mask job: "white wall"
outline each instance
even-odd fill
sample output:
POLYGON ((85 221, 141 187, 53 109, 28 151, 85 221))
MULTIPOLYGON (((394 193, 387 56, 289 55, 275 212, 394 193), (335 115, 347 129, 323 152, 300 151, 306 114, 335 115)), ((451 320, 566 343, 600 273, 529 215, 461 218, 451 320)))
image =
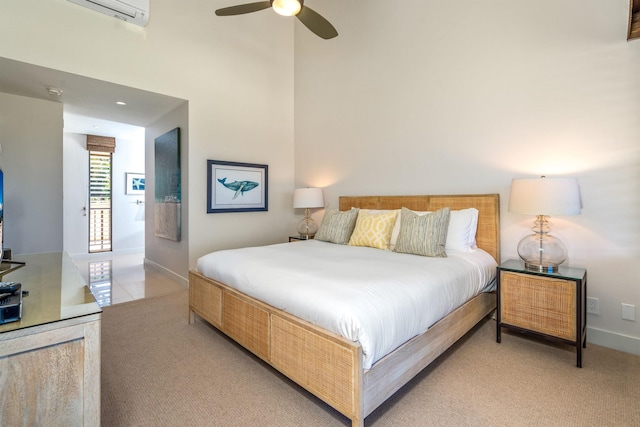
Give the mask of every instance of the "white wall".
MULTIPOLYGON (((189 236, 183 236, 188 244, 189 265, 193 265, 198 256, 219 248, 286 241, 294 223, 291 205, 293 186, 293 21, 267 11, 238 17, 215 17, 215 9, 228 5, 221 1, 199 0, 150 0, 150 22, 144 29, 62 0, 21 0, 0 2, 0 56, 118 84, 189 100, 189 152, 185 154, 189 164, 189 236), (253 213, 206 214, 206 159, 216 159, 269 165, 269 211, 253 213)), ((188 265, 180 265, 181 274, 188 269, 188 265)), ((161 260, 148 259, 159 264, 161 260)))
POLYGON ((116 138, 116 149, 112 161, 113 169, 112 174, 113 196, 112 203, 113 214, 112 225, 112 246, 114 252, 129 252, 145 248, 145 195, 129 195, 125 193, 126 183, 126 173, 145 173, 145 138, 133 139, 116 138), (137 205, 136 200, 144 203, 137 205))
POLYGON ((0 168, 4 173, 4 222, 3 239, 5 248, 11 248, 13 254, 38 253, 62 250, 63 243, 62 220, 63 211, 62 200, 62 120, 63 106, 59 103, 0 93, 0 142, 2 149, 0 156, 0 168))
POLYGON ((520 238, 529 233, 534 218, 508 213, 510 179, 540 175, 578 177, 584 206, 581 216, 552 218, 555 234, 563 239, 569 248, 569 264, 588 268, 588 295, 600 299, 600 316, 588 315, 589 341, 640 354, 640 311, 636 323, 621 319, 621 301, 640 307, 640 290, 636 273, 640 258, 640 41, 626 42, 629 0, 543 0, 539 1, 487 0, 480 2, 431 2, 408 0, 393 8, 384 0, 323 1, 321 12, 335 24, 341 36, 318 47, 304 28, 296 27, 295 64, 295 157, 297 185, 324 186, 327 202, 336 207, 338 195, 371 194, 420 194, 499 193, 501 197, 502 258, 517 258, 516 247, 520 238))
MULTIPOLYGON (((112 157, 112 253, 123 253, 145 249, 145 204, 136 204, 137 199, 144 203, 144 195, 125 195, 125 177, 127 172, 145 173, 145 139, 127 139, 117 138, 116 143, 116 150, 112 157)), ((72 255, 88 254, 88 216, 83 208, 88 208, 88 177, 89 153, 86 149, 86 135, 66 132, 63 134, 64 156, 63 166, 64 184, 64 250, 72 255)))

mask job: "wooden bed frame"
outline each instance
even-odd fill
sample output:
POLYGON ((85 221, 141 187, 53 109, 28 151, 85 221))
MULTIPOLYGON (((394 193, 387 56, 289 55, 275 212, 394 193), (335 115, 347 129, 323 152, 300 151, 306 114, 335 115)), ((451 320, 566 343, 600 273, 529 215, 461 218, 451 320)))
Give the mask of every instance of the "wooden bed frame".
MULTIPOLYGON (((368 415, 496 308, 495 293, 481 293, 439 321, 423 334, 415 337, 375 363, 370 369, 364 371, 362 350, 360 345, 257 300, 194 271, 189 271, 189 322, 194 323, 196 314, 201 317, 295 382, 352 420, 352 426, 364 426, 364 419, 368 415)), ((384 196, 340 197, 339 206, 341 211, 356 207, 365 209, 397 209, 403 207, 419 211, 433 211, 446 206, 456 210, 474 207, 479 210, 477 245, 489 253, 499 262, 499 196, 495 194, 483 195, 421 196, 384 196)))

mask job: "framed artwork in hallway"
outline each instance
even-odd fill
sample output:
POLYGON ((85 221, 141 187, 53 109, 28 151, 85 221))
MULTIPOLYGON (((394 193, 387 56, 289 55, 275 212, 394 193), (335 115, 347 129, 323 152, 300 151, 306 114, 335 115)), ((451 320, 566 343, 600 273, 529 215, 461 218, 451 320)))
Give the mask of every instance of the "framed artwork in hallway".
POLYGON ((126 173, 126 183, 125 194, 130 195, 144 195, 145 187, 145 175, 141 173, 126 173))

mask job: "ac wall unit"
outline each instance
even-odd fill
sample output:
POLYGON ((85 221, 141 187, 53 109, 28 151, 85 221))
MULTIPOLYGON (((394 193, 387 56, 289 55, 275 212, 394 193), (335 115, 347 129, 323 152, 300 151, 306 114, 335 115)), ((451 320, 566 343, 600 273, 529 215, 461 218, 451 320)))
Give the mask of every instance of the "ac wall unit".
POLYGON ((140 26, 144 26, 148 23, 149 15, 149 0, 126 0, 122 1, 118 0, 67 0, 71 2, 85 7, 114 17, 121 20, 140 26))

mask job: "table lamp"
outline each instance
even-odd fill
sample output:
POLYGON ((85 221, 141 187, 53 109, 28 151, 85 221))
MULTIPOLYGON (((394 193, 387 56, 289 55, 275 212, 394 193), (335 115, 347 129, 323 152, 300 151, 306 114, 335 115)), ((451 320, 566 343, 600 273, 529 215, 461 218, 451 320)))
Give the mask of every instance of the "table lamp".
POLYGON ((324 207, 322 188, 299 188, 294 190, 293 205, 294 208, 305 208, 305 217, 297 224, 297 230, 300 236, 307 239, 312 238, 318 230, 318 225, 313 220, 310 215, 310 209, 315 208, 324 207))
POLYGON ((578 215, 581 210, 581 204, 578 184, 575 178, 547 178, 543 176, 541 178, 529 179, 512 179, 508 211, 515 213, 537 215, 533 228, 534 234, 526 236, 519 242, 517 250, 519 255, 525 263, 525 269, 543 272, 556 272, 559 265, 567 259, 567 248, 559 239, 550 235, 550 225, 548 221, 549 216, 578 215))

